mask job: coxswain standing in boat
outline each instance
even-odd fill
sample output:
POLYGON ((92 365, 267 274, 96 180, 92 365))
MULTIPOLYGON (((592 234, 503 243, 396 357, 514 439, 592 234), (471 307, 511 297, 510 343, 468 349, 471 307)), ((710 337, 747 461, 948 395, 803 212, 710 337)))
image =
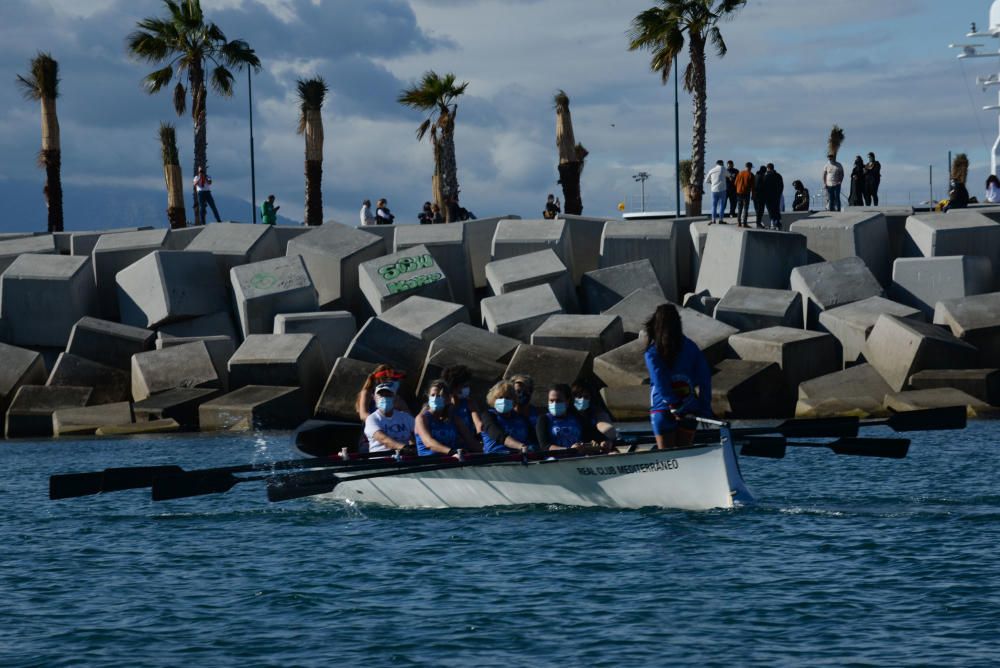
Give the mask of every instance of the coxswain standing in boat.
POLYGON ((535 432, 530 420, 515 410, 515 394, 514 384, 508 381, 500 381, 493 386, 487 395, 487 401, 490 407, 483 415, 483 425, 482 436, 484 452, 488 454, 508 454, 512 452, 529 452, 534 444, 535 432))
POLYGON ((651 405, 650 409, 653 432, 659 449, 690 446, 697 425, 692 416, 711 417, 711 371, 704 356, 695 343, 683 335, 681 320, 676 308, 670 304, 661 304, 645 325, 645 333, 649 344, 645 352, 645 361, 650 374, 651 390, 651 405))
POLYGON ((531 376, 523 374, 518 374, 511 377, 510 380, 513 385, 515 393, 515 409, 519 415, 528 419, 533 431, 538 419, 539 413, 531 403, 532 396, 534 391, 534 382, 531 376))
POLYGON ((432 382, 428 389, 427 401, 416 420, 415 429, 418 455, 425 456, 437 454, 456 455, 459 449, 470 451, 478 450, 477 443, 473 435, 455 413, 454 406, 449 400, 451 393, 448 385, 442 378, 432 382))
POLYGON ((368 440, 368 446, 369 452, 378 452, 399 451, 415 444, 413 440, 415 421, 412 415, 394 408, 394 401, 396 394, 396 389, 392 383, 382 383, 375 388, 376 410, 370 413, 365 421, 364 433, 368 440))
POLYGON ((537 440, 541 451, 554 450, 574 450, 582 453, 589 452, 608 452, 613 448, 612 444, 605 441, 603 436, 589 421, 584 419, 568 401, 571 394, 571 388, 564 384, 557 384, 549 387, 547 412, 539 416, 536 427, 537 440))
POLYGON ((476 400, 471 397, 471 386, 472 374, 466 365, 454 365, 446 368, 442 371, 442 378, 450 388, 450 400, 455 416, 462 421, 473 435, 477 435, 482 429, 481 411, 476 400))
POLYGON ((398 396, 401 380, 406 377, 404 373, 397 371, 387 364, 379 364, 366 380, 356 399, 356 408, 361 422, 365 422, 370 414, 376 410, 376 403, 375 390, 378 385, 387 383, 393 386, 395 409, 405 412, 410 413, 408 405, 402 397, 398 396))
POLYGON ((587 385, 582 383, 574 383, 571 389, 573 400, 573 406, 579 416, 587 421, 603 435, 603 440, 613 443, 618 439, 617 431, 607 411, 593 399, 593 393, 587 385))

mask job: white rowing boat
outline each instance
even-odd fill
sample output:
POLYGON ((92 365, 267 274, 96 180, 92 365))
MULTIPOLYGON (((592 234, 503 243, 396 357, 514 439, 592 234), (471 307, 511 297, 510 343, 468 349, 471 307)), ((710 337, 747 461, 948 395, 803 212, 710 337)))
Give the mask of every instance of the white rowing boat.
POLYGON ((473 465, 355 480, 345 475, 332 491, 318 497, 401 508, 471 508, 536 504, 551 504, 582 507, 634 508, 653 507, 692 510, 727 508, 751 502, 753 498, 742 477, 729 429, 722 428, 720 442, 686 448, 520 462, 515 461, 473 465))

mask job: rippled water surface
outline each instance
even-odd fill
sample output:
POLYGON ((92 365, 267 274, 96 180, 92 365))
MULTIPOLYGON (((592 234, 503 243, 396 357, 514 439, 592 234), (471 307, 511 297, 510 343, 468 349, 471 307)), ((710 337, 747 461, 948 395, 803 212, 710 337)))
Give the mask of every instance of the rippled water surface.
POLYGON ((919 433, 906 461, 838 457, 827 451, 796 449, 784 461, 742 459, 743 472, 760 501, 750 508, 714 512, 578 510, 554 507, 460 511, 382 510, 303 500, 269 505, 259 482, 239 485, 229 494, 154 504, 142 490, 57 502, 47 501, 47 477, 53 473, 152 463, 212 466, 285 458, 288 434, 103 441, 20 442, 0 445, 0 666, 283 666, 398 665, 484 666, 845 665, 992 665, 1000 661, 1000 496, 1000 423, 978 423, 963 432, 919 433))

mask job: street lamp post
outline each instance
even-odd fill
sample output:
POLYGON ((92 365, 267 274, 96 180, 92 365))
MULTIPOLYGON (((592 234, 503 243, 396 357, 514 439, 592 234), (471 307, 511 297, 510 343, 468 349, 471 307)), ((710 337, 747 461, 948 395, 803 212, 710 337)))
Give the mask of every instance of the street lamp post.
POLYGON ((650 174, 644 171, 641 171, 637 174, 633 175, 634 181, 639 182, 641 186, 641 211, 645 213, 645 194, 644 187, 645 181, 649 178, 650 174))
POLYGON ((257 215, 255 184, 255 172, 254 149, 252 101, 252 68, 247 66, 248 76, 248 89, 249 111, 250 147, 251 186, 251 197, 252 219, 254 225, 257 221, 257 215))
POLYGON ((675 199, 676 203, 675 218, 680 218, 680 163, 679 140, 679 86, 678 75, 679 71, 678 60, 675 56, 674 60, 675 88, 675 199))

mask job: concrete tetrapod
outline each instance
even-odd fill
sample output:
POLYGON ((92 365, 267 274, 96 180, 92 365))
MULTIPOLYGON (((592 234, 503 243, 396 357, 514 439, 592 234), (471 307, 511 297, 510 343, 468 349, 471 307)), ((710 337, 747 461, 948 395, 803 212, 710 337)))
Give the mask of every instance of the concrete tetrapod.
POLYGON ((780 418, 790 416, 792 411, 789 392, 780 368, 774 363, 739 360, 724 360, 717 365, 717 370, 712 379, 712 408, 716 415, 732 419, 749 418, 780 418))
POLYGON ((274 316, 273 334, 313 334, 322 351, 324 360, 324 370, 328 374, 337 358, 344 355, 357 332, 357 327, 354 315, 347 311, 333 311, 329 312, 284 313, 274 316))
POLYGON ((878 282, 884 287, 890 283, 891 267, 887 222, 884 215, 878 212, 851 210, 844 212, 819 212, 791 224, 787 229, 806 236, 810 262, 833 262, 853 257, 859 258, 878 282))
POLYGON ((221 274, 225 276, 236 266, 258 262, 278 257, 280 253, 277 236, 272 226, 224 222, 205 225, 204 230, 187 245, 186 251, 210 252, 216 260, 221 274))
POLYGON ((317 290, 320 309, 346 308, 356 313, 365 306, 365 298, 358 288, 359 265, 363 262, 377 258, 385 254, 387 246, 382 238, 366 231, 357 230, 338 223, 329 222, 288 242, 286 255, 301 255, 317 290))
POLYGON ((666 300, 651 262, 647 258, 638 261, 596 270, 583 275, 581 282, 581 290, 583 294, 585 310, 589 313, 604 313, 638 290, 647 290, 659 295, 665 302, 666 300))
POLYGON ((625 343, 625 338, 621 317, 614 315, 579 315, 558 314, 549 317, 531 336, 531 344, 537 345, 585 351, 595 356, 600 355, 625 343))
POLYGON ((925 390, 943 388, 953 388, 962 391, 991 405, 1000 405, 1000 369, 988 368, 990 369, 961 369, 927 370, 919 372, 910 377, 910 385, 915 390, 925 390))
POLYGON ((138 327, 154 328, 172 322, 229 310, 230 300, 225 280, 212 253, 185 251, 154 251, 119 272, 117 276, 119 309, 122 323, 138 327))
POLYGON ((793 268, 808 264, 808 255, 805 236, 798 234, 785 232, 738 228, 728 225, 712 226, 708 234, 701 262, 695 292, 707 290, 714 296, 724 295, 732 286, 738 286, 786 290, 789 286, 789 275, 793 268))
POLYGON ((865 358, 881 375, 893 390, 898 392, 906 388, 911 375, 926 369, 948 369, 975 368, 979 353, 973 346, 958 339, 945 329, 936 325, 918 322, 889 315, 881 315, 869 335, 865 348, 865 358))
POLYGON ((541 285, 485 299, 481 302, 482 315, 487 329, 491 332, 518 339, 524 342, 529 342, 532 333, 552 315, 563 313, 564 310, 552 288, 548 285, 541 285))
POLYGON ((798 402, 796 408, 796 417, 831 417, 843 415, 856 415, 861 416, 878 415, 884 413, 883 400, 886 394, 893 391, 875 368, 869 364, 860 364, 844 370, 818 377, 800 384, 798 390, 798 402))
POLYGON ((0 367, 0 431, 4 425, 4 418, 11 400, 18 389, 23 385, 44 385, 47 377, 46 369, 42 356, 37 352, 9 345, 4 343, 0 343, 0 359, 4 360, 0 367))
POLYGON ((135 401, 141 401, 156 393, 175 388, 204 388, 221 389, 222 383, 206 344, 202 340, 178 346, 136 354, 132 358, 132 396, 135 401))
POLYGON ((313 335, 309 334, 249 335, 229 360, 230 388, 239 388, 250 385, 259 386, 280 386, 301 388, 301 398, 309 407, 314 405, 322 390, 325 377, 321 350, 313 335))
POLYGON ((358 269, 358 284, 372 312, 378 315, 383 313, 413 296, 420 296, 451 302, 452 296, 446 275, 426 246, 418 245, 405 250, 361 263, 358 269))
POLYGON ((936 302, 991 292, 994 288, 993 266, 989 258, 977 256, 951 256, 927 258, 900 258, 895 261, 893 269, 893 282, 888 293, 892 300, 920 309, 928 318, 932 318, 936 302))
POLYGON ((118 273, 154 251, 171 249, 169 242, 169 231, 164 229, 151 229, 103 236, 96 241, 91 254, 94 279, 98 293, 99 307, 99 314, 107 320, 120 320, 116 277, 118 273))
POLYGON ((301 388, 295 387, 247 385, 222 396, 204 403, 199 408, 199 422, 202 430, 250 431, 257 429, 291 429, 296 427, 308 418, 308 404, 304 401, 301 388))
POLYGON ((485 271, 487 280, 494 295, 501 295, 539 285, 550 285, 563 307, 568 311, 577 311, 576 291, 570 273, 554 251, 548 249, 539 251, 500 260, 493 261, 486 265, 485 271))
POLYGON ((837 338, 842 347, 844 364, 852 364, 860 360, 863 354, 865 342, 880 315, 885 314, 924 322, 924 315, 920 310, 880 297, 871 297, 866 299, 824 311, 819 314, 819 327, 837 338))
POLYGON ((131 355, 153 349, 156 332, 145 329, 90 317, 83 317, 74 325, 66 348, 66 352, 109 366, 128 371, 131 366, 131 355))
POLYGON ((807 265, 793 269, 790 276, 791 289, 801 294, 803 305, 803 318, 806 328, 813 329, 817 327, 820 315, 823 311, 854 302, 873 297, 883 297, 884 293, 880 284, 862 259, 858 257, 848 257, 833 261, 807 265))
POLYGON ((75 324, 81 318, 96 313, 96 295, 88 257, 25 254, 18 257, 0 276, 0 316, 5 324, 7 342, 18 345, 65 347, 75 324))
POLYGON ((620 221, 612 221, 605 224, 601 244, 600 267, 607 268, 645 259, 650 261, 664 295, 672 301, 679 301, 680 293, 678 286, 677 240, 674 235, 675 226, 667 221, 646 221, 642 222, 620 221))
POLYGON ((725 294, 716 306, 714 318, 741 331, 747 331, 778 326, 801 328, 803 311, 801 304, 801 295, 797 292, 783 290, 738 286, 733 286, 725 294))
POLYGON ((23 237, 0 239, 0 275, 21 255, 26 254, 38 255, 43 254, 57 254, 53 235, 43 235, 35 236, 27 235, 23 237))
POLYGON ((972 256, 985 256, 995 265, 1000 263, 1000 224, 981 214, 969 209, 949 211, 946 215, 934 214, 916 214, 909 217, 905 224, 904 254, 911 257, 972 256))
POLYGON ((92 390, 88 387, 77 387, 22 385, 12 399, 6 413, 5 434, 7 438, 47 437, 52 435, 52 415, 57 409, 87 406, 92 390))
POLYGON ((377 363, 340 357, 335 362, 315 407, 314 414, 318 419, 353 421, 358 421, 357 396, 362 389, 367 378, 376 369, 377 363))
POLYGON ((58 358, 46 382, 47 386, 89 387, 94 389, 89 400, 91 404, 103 404, 126 401, 130 398, 130 378, 128 372, 118 368, 108 366, 68 353, 61 353, 58 358))
POLYGON ((493 238, 491 260, 496 261, 547 249, 553 250, 571 274, 575 271, 572 260, 572 244, 568 226, 564 220, 511 220, 505 219, 498 222, 493 238))
POLYGON ((398 253, 417 246, 424 246, 430 253, 447 278, 451 293, 456 301, 462 304, 472 312, 476 306, 467 235, 467 226, 463 224, 450 224, 446 225, 402 225, 396 230, 394 248, 394 252, 398 253))
POLYGON ((273 330, 274 319, 277 314, 316 311, 319 307, 317 293, 301 256, 285 256, 235 267, 229 271, 241 332, 244 339, 251 334, 270 334, 273 330))
POLYGON ((779 326, 736 334, 730 337, 729 343, 734 352, 743 360, 777 363, 784 374, 786 387, 796 393, 799 384, 810 379, 838 371, 842 368, 842 353, 838 342, 832 335, 779 326))
POLYGON ((1000 367, 1000 292, 996 292, 940 301, 935 306, 933 323, 947 326, 956 337, 976 347, 979 352, 980 364, 987 367, 1000 367))

